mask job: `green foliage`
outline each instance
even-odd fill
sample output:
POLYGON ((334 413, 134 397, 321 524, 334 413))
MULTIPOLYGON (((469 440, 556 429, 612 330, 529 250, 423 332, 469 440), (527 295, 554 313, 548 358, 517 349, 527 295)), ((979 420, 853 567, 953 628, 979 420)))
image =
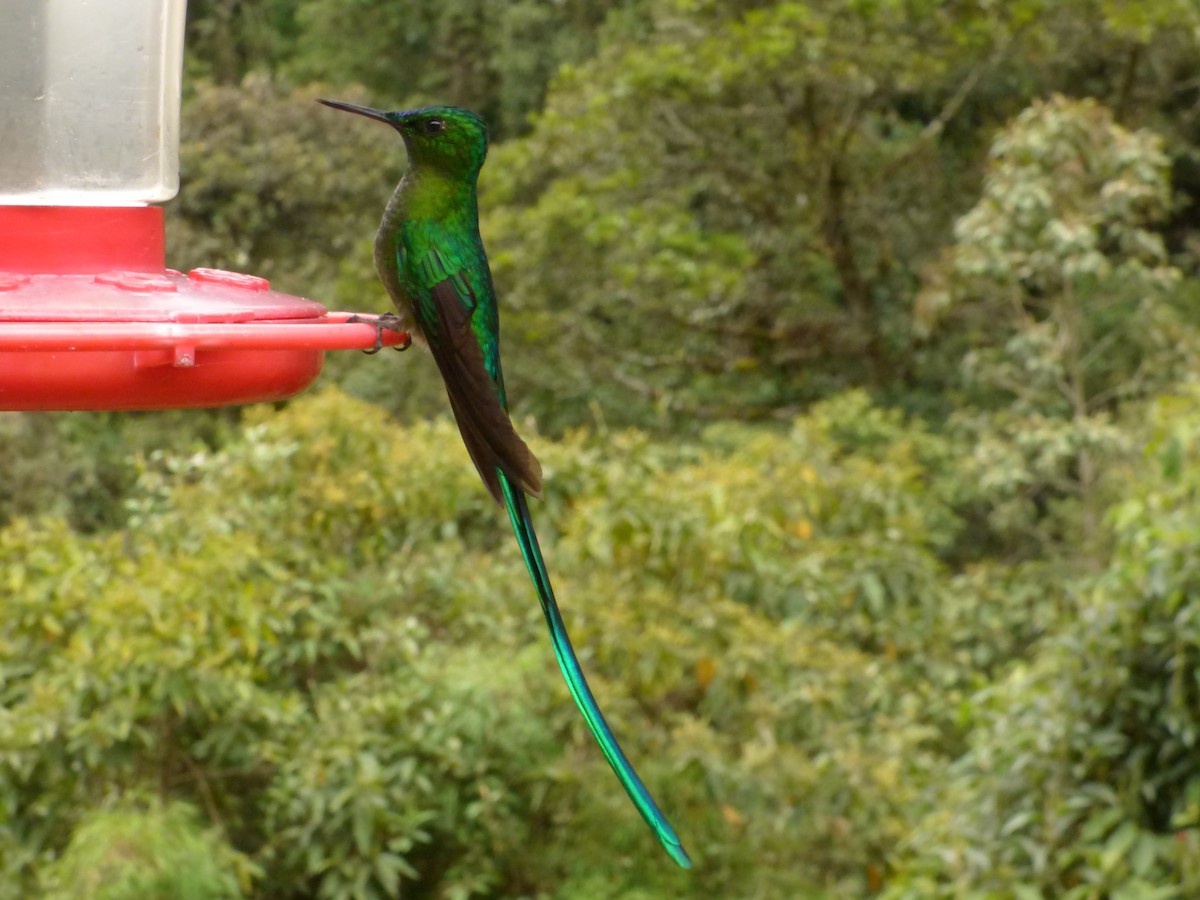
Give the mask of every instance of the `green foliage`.
MULTIPOLYGON (((633 42, 616 30, 589 62, 560 71, 530 137, 501 147, 484 174, 487 233, 512 335, 552 365, 511 365, 516 395, 528 397, 545 425, 578 422, 592 403, 613 423, 682 429, 699 419, 776 416, 848 384, 888 390, 915 371, 910 295, 923 267, 934 258, 973 187, 988 132, 1051 84, 1075 88, 1049 61, 1029 75, 1029 57, 1042 52, 1067 67, 1082 56, 1115 90, 1121 63, 1089 36, 1100 17, 1097 3, 936 4, 932 3, 764 3, 753 7, 664 1, 651 4, 645 31, 633 42)), ((919 376, 937 391, 956 379, 954 371, 921 365, 919 376)))
POLYGON ((983 898, 1011 891, 1013 896, 1100 897, 1188 897, 1200 890, 1200 804, 1200 769, 1195 748, 1200 729, 1200 700, 1194 679, 1200 639, 1195 613, 1196 580, 1195 543, 1200 527, 1194 501, 1200 470, 1200 421, 1196 414, 1196 391, 1165 399, 1155 406, 1151 450, 1127 477, 1133 488, 1109 513, 1117 544, 1107 568, 1074 591, 1076 626, 1043 643, 1033 659, 972 701, 977 722, 969 751, 957 764, 939 799, 939 807, 913 839, 918 852, 905 877, 889 896, 983 898))
POLYGON ((388 106, 450 100, 483 110, 495 136, 481 203, 503 311, 506 367, 519 424, 545 465, 546 497, 534 510, 570 630, 613 726, 699 864, 690 874, 672 868, 614 781, 562 686, 523 565, 449 422, 436 369, 422 353, 330 359, 327 390, 273 410, 133 416, 4 416, 0 430, 0 897, 124 895, 366 898, 593 897, 1187 898, 1200 892, 1194 543, 1200 435, 1195 377, 1200 20, 1191 0, 1020 0, 1016 2, 628 0, 617 4, 198 0, 190 5, 182 194, 168 212, 170 262, 250 270, 335 308, 381 311, 387 302, 371 266, 372 231, 404 162, 396 135, 317 107, 318 95, 388 106))
POLYGON ((187 25, 185 41, 188 52, 185 72, 189 81, 197 78, 210 79, 222 84, 235 84, 252 71, 271 71, 283 59, 292 57, 297 29, 295 19, 295 4, 290 0, 258 0, 252 4, 235 0, 191 0, 187 5, 187 25))
MULTIPOLYGON (((1157 127, 1173 160, 1182 160, 1200 134, 1200 122, 1178 102, 1197 59, 1196 45, 1179 39, 1196 19, 1186 5, 1165 4, 1151 17, 1133 2, 907 3, 761 3, 747 9, 722 4, 651 0, 610 5, 529 2, 502 4, 310 0, 293 11, 200 5, 193 27, 227 21, 250 40, 269 23, 288 52, 263 51, 263 69, 341 87, 319 90, 384 106, 448 100, 484 110, 500 138, 521 131, 527 114, 536 111, 526 139, 499 141, 484 172, 484 228, 502 298, 512 395, 550 433, 594 422, 686 431, 708 420, 789 418, 807 403, 848 386, 864 386, 907 407, 946 410, 957 382, 962 336, 920 345, 911 316, 912 292, 973 196, 984 151, 995 127, 1053 89, 1101 97, 1115 107, 1118 120, 1157 127)), ((369 237, 400 166, 399 142, 384 127, 331 125, 330 114, 308 105, 316 90, 278 88, 258 78, 219 90, 198 86, 185 114, 184 189, 170 239, 182 261, 260 269, 281 286, 350 308, 379 308, 385 301, 372 272, 369 237)), ((400 394, 371 368, 342 359, 330 374, 356 395, 406 415, 441 409, 437 384, 415 373, 415 391, 400 394)), ((1181 173, 1183 190, 1197 190, 1190 163, 1181 173)), ((195 57, 208 61, 213 51, 201 43, 195 57)))
POLYGON ((1169 264, 1163 238, 1150 228, 1167 214, 1170 201, 1167 159, 1156 135, 1122 129, 1098 103, 1056 97, 1023 111, 994 141, 981 200, 956 224, 956 241, 933 271, 917 304, 917 315, 928 328, 946 315, 958 315, 957 327, 969 331, 972 348, 962 361, 968 397, 988 413, 964 413, 957 422, 978 441, 979 500, 993 506, 989 517, 1000 533, 1047 527, 1029 503, 1054 506, 1052 529, 1079 528, 1078 534, 1059 534, 1082 542, 1085 557, 1096 552, 1102 507, 1101 474, 1131 448, 1131 435, 1114 421, 1120 403, 1149 396, 1177 379, 1195 355, 1195 338, 1181 327, 1167 299, 1181 272, 1169 264))
POLYGON ((904 327, 902 320, 873 315, 877 297, 897 288, 885 272, 905 276, 882 255, 860 255, 855 241, 880 243, 886 253, 921 256, 921 238, 936 236, 936 224, 911 202, 912 184, 901 179, 851 181, 852 174, 897 164, 920 145, 918 125, 896 120, 877 86, 895 82, 896 40, 927 43, 933 80, 950 78, 945 35, 894 8, 812 11, 805 5, 779 2, 742 16, 716 4, 654 3, 649 42, 612 41, 587 65, 562 71, 530 138, 504 147, 484 177, 495 268, 519 342, 538 342, 564 314, 578 325, 556 329, 552 352, 564 362, 543 370, 514 367, 522 395, 559 398, 558 416, 597 402, 610 422, 677 425, 684 419, 766 415, 857 379, 886 364, 883 328, 904 327), (820 369, 825 354, 839 355, 841 372, 820 369), (897 227, 884 238, 876 234, 894 215, 897 227), (641 396, 638 406, 612 397, 641 396))
POLYGON ((483 114, 500 137, 526 130, 528 117, 540 107, 551 78, 562 64, 578 62, 593 53, 597 35, 611 11, 641 8, 639 0, 600 4, 577 0, 548 3, 537 0, 515 0, 501 4, 475 0, 398 0, 384 4, 360 0, 306 0, 295 9, 300 32, 285 70, 297 79, 362 84, 378 98, 386 98, 394 109, 435 102, 469 106, 483 114))
POLYGON ((117 527, 125 520, 124 499, 137 480, 137 461, 142 455, 169 450, 182 453, 219 444, 237 413, 228 411, 198 412, 167 411, 129 414, 44 414, 0 413, 0 523, 21 515, 53 514, 65 517, 78 531, 89 532, 117 527))
POLYGON ((47 898, 70 900, 226 900, 243 896, 236 872, 237 857, 225 844, 198 824, 196 812, 182 803, 164 807, 105 810, 88 815, 76 829, 64 855, 46 870, 47 898))
POLYGON ((398 885, 446 897, 548 891, 609 894, 638 886, 650 896, 712 896, 752 883, 764 892, 794 894, 818 883, 858 890, 912 823, 906 818, 954 735, 951 700, 968 685, 971 660, 958 647, 957 623, 932 599, 949 595, 935 549, 952 538, 955 518, 925 484, 942 444, 852 395, 798 420, 791 434, 716 432, 709 449, 655 443, 636 433, 537 444, 551 479, 540 521, 572 630, 615 727, 703 863, 695 876, 663 866, 659 849, 620 793, 561 685, 520 559, 447 423, 400 428, 380 421, 377 409, 330 390, 276 412, 251 412, 242 436, 218 452, 163 458, 146 467, 129 505, 129 530, 81 538, 56 519, 16 520, 0 534, 5 583, 0 648, 0 788, 6 881, 22 885, 59 852, 82 811, 127 792, 150 792, 198 805, 275 890, 338 897, 388 897, 398 885), (793 847, 810 840, 824 848, 796 867, 793 847), (578 866, 592 857, 625 861, 617 867, 578 866), (942 691, 903 687, 935 677, 942 691))

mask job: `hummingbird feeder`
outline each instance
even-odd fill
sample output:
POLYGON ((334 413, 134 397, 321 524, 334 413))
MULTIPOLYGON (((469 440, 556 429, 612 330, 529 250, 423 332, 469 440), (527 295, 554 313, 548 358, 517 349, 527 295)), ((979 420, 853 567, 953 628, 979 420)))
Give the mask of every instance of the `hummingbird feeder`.
POLYGON ((306 388, 320 372, 325 351, 401 344, 406 337, 328 310, 318 302, 273 291, 265 278, 203 267, 185 274, 165 267, 162 201, 177 193, 180 95, 185 0, 123 0, 118 4, 70 0, 9 0, 0 34, 0 410, 120 410, 206 407, 284 399, 306 388))

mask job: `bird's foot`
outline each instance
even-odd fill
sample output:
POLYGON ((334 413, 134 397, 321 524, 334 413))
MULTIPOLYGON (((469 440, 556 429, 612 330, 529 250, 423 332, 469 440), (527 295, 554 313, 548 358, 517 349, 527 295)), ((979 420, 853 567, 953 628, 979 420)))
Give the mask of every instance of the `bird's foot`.
POLYGON ((376 329, 376 340, 373 348, 362 351, 368 355, 373 355, 379 352, 383 346, 383 331, 386 330, 406 335, 404 341, 392 348, 400 353, 411 346, 411 338, 404 329, 399 316, 391 312, 387 312, 378 316, 360 316, 356 314, 347 318, 346 323, 366 323, 374 325, 376 329))

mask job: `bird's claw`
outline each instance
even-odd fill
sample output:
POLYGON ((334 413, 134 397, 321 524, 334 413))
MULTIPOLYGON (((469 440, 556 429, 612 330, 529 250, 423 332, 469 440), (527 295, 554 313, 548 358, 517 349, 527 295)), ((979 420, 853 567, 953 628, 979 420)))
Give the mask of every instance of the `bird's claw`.
POLYGON ((386 330, 406 335, 404 339, 400 344, 395 345, 393 349, 399 352, 406 350, 411 346, 411 338, 402 326, 399 317, 394 313, 388 312, 378 316, 366 317, 355 314, 346 319, 346 323, 365 323, 373 325, 376 329, 376 339, 373 348, 361 351, 367 355, 373 355, 379 352, 383 347, 383 331, 386 330))

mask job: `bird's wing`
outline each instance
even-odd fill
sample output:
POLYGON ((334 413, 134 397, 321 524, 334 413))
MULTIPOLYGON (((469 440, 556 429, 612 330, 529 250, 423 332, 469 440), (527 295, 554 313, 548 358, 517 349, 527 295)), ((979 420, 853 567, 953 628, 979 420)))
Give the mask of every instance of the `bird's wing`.
MULTIPOLYGON (((483 310, 465 271, 443 272, 444 278, 433 283, 415 305, 423 332, 443 378, 454 414, 465 444, 482 479, 496 501, 502 505, 504 500, 497 475, 498 469, 523 491, 540 497, 542 468, 536 458, 515 430, 503 402, 496 335, 487 333, 483 310), (485 358, 485 339, 492 346, 491 361, 485 358)), ((437 272, 436 263, 425 266, 425 271, 437 272)))

